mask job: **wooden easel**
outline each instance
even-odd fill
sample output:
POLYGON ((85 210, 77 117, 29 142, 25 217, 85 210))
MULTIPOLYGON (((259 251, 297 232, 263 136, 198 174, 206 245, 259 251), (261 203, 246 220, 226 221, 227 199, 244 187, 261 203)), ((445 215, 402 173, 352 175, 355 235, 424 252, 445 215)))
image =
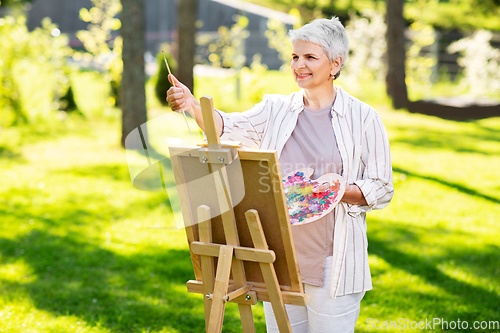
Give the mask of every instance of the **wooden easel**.
POLYGON ((249 175, 258 161, 267 161, 272 166, 276 166, 277 157, 275 151, 250 152, 239 150, 237 144, 222 145, 215 129, 214 110, 211 98, 205 96, 200 99, 208 145, 203 145, 197 149, 198 156, 193 156, 193 147, 170 147, 171 159, 183 213, 183 219, 192 222, 185 225, 196 279, 187 282, 189 292, 203 293, 204 297, 206 332, 221 332, 226 302, 233 302, 238 304, 243 329, 244 333, 255 332, 251 305, 255 305, 258 300, 270 301, 281 333, 292 333, 284 303, 302 305, 306 305, 310 299, 309 295, 304 294, 298 271, 298 268, 279 171, 269 179, 278 180, 278 189, 266 194, 270 203, 260 203, 251 199, 251 193, 246 193, 243 202, 235 207, 232 202, 230 181, 225 166, 229 164, 237 157, 249 162, 245 169, 249 175), (211 219, 211 208, 206 205, 191 202, 189 192, 183 185, 190 165, 196 168, 195 162, 205 164, 208 168, 209 175, 213 175, 215 191, 221 214, 211 219), (267 226, 267 233, 279 236, 271 237, 273 246, 283 258, 277 259, 276 252, 269 247, 258 210, 245 208, 253 204, 262 207, 262 211, 270 211, 271 225, 267 226), (279 266, 279 277, 275 268, 275 261, 279 266), (268 210, 266 205, 272 204, 276 206, 268 210), (246 245, 242 247, 240 240, 241 236, 246 245), (196 205, 196 214, 192 208, 191 205, 196 205), (240 212, 244 209, 244 218, 240 212))

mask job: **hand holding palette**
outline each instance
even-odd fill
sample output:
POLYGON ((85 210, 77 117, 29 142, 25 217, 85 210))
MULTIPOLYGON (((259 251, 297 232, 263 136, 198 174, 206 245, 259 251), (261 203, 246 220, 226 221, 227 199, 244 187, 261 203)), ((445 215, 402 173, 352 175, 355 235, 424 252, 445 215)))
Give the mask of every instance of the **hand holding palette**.
POLYGON ((340 175, 332 173, 326 174, 315 180, 309 179, 314 171, 312 168, 305 168, 294 171, 283 178, 283 182, 291 225, 300 225, 316 221, 333 210, 343 197, 346 186, 345 180, 340 175))

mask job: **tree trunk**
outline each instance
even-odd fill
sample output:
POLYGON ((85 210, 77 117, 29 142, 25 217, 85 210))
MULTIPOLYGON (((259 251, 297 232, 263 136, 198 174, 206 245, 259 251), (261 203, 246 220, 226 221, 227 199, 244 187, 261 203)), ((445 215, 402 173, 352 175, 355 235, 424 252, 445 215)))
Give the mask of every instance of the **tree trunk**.
POLYGON ((405 28, 405 21, 403 15, 404 0, 387 0, 387 6, 386 18, 387 26, 387 44, 388 66, 388 70, 386 78, 386 87, 387 93, 392 99, 394 109, 404 108, 408 106, 408 102, 407 89, 405 79, 405 38, 404 34, 405 28))
MULTIPOLYGON (((144 55, 145 51, 144 6, 143 0, 122 0, 122 5, 121 22, 122 20, 121 34, 123 38, 123 48, 122 52, 123 68, 121 88, 122 128, 121 146, 125 148, 125 139, 129 133, 147 121, 146 101, 145 92, 145 76, 144 55)), ((143 138, 147 141, 147 132, 143 131, 143 138)), ((139 147, 126 147, 129 149, 143 148, 139 145, 139 147)))
POLYGON ((178 79, 192 91, 194 86, 193 75, 195 48, 195 41, 196 25, 195 27, 197 12, 197 0, 183 0, 179 2, 178 12, 179 10, 178 37, 178 71, 177 75, 178 79))

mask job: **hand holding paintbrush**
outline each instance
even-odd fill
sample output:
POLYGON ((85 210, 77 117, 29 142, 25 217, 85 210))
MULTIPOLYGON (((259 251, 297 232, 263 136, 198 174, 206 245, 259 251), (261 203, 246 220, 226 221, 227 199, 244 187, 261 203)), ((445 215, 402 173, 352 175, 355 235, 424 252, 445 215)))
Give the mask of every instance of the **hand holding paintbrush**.
MULTIPOLYGON (((172 81, 171 82, 174 87, 176 87, 176 85, 174 81, 174 78, 172 74, 169 66, 165 55, 162 49, 162 52, 165 62, 169 75, 170 76, 172 81)), ((190 129, 189 124, 185 115, 185 112, 183 108, 182 111, 182 112, 188 128, 190 135, 191 133, 190 129)))
MULTIPOLYGON (((191 92, 188 87, 181 83, 174 75, 170 74, 169 79, 173 86, 167 91, 167 97, 166 99, 172 110, 177 112, 187 110, 195 120, 200 128, 204 131, 204 126, 203 119, 200 102, 195 98, 191 92)), ((222 118, 219 112, 215 112, 216 129, 217 133, 222 133, 222 118)), ((168 70, 168 64, 167 67, 168 70)))

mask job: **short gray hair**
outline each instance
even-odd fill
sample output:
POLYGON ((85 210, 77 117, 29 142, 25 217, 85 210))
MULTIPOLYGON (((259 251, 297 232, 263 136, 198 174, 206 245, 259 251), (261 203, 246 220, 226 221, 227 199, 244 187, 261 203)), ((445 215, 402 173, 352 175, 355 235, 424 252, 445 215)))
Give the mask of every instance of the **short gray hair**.
POLYGON ((342 67, 343 67, 347 59, 349 48, 349 42, 347 34, 344 27, 338 18, 339 17, 332 17, 332 19, 321 18, 313 21, 296 30, 289 30, 290 40, 292 44, 297 40, 300 40, 314 43, 321 46, 331 63, 340 56, 343 58, 342 67))

